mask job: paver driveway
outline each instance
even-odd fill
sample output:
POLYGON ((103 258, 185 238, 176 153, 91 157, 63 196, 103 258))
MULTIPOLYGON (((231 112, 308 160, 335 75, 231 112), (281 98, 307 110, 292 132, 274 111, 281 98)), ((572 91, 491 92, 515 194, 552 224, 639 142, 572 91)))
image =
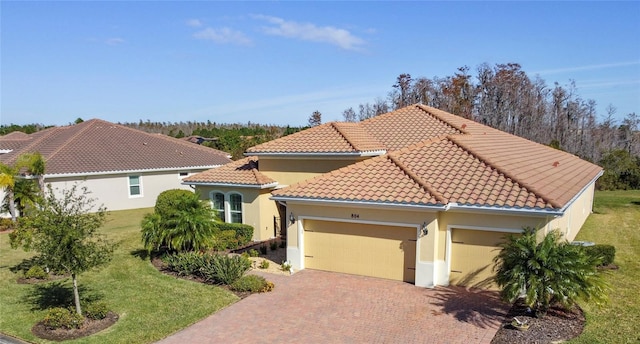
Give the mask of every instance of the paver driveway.
POLYGON ((201 343, 432 343, 489 343, 495 334, 509 306, 499 301, 497 293, 485 291, 467 291, 463 288, 454 287, 422 288, 405 283, 381 279, 311 270, 303 270, 291 276, 284 276, 262 273, 264 277, 274 282, 276 286, 273 292, 252 295, 161 341, 164 344, 201 343))

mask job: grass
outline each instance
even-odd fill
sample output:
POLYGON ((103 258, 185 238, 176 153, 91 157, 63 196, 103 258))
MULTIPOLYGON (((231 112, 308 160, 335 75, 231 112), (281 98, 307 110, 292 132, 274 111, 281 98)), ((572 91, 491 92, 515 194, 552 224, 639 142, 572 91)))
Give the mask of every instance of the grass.
MULTIPOLYGON (((150 263, 141 246, 139 223, 144 214, 152 211, 152 208, 111 212, 103 230, 104 234, 119 245, 111 262, 104 268, 84 273, 78 277, 81 299, 98 299, 106 302, 110 308, 120 315, 119 321, 107 330, 89 337, 72 341, 69 343, 148 343, 156 341, 192 324, 238 300, 235 295, 218 287, 188 281, 161 274, 150 263)), ((36 343, 48 343, 31 334, 31 327, 43 318, 46 307, 61 299, 70 301, 71 285, 69 278, 63 280, 34 285, 15 283, 19 275, 10 270, 31 254, 18 250, 11 250, 7 233, 0 233, 0 332, 36 343)))
POLYGON ((608 277, 611 288, 608 305, 600 308, 587 304, 580 304, 586 313, 587 323, 584 331, 581 336, 571 341, 571 343, 640 343, 640 333, 637 328, 640 323, 640 191, 609 191, 605 192, 596 192, 595 199, 594 213, 590 216, 575 240, 592 241, 601 244, 608 244, 616 246, 616 253, 615 264, 619 266, 619 270, 612 270, 608 277))

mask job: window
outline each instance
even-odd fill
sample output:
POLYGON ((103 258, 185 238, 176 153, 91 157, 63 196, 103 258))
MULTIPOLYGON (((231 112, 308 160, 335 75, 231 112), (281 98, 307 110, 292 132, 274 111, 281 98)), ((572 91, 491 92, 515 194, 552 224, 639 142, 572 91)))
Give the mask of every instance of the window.
POLYGON ((213 208, 214 209, 216 210, 221 221, 226 222, 225 218, 225 197, 223 193, 221 193, 217 192, 212 194, 212 198, 213 208))
POLYGON ((141 194, 141 183, 140 176, 129 176, 129 196, 140 196, 141 194))
POLYGON ((243 223, 243 197, 241 194, 229 192, 225 194, 225 193, 218 191, 213 191, 209 193, 211 204, 213 209, 216 210, 221 221, 229 223, 243 223))
POLYGON ((230 202, 230 217, 231 223, 242 223, 242 196, 239 194, 231 194, 229 198, 230 202))

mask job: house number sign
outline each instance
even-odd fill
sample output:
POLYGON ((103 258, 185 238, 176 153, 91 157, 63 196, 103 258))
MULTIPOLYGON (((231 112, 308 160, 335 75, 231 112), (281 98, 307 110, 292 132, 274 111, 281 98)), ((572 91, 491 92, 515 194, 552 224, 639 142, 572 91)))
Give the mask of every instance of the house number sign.
POLYGON ((352 219, 359 219, 359 214, 352 213, 351 216, 352 219))

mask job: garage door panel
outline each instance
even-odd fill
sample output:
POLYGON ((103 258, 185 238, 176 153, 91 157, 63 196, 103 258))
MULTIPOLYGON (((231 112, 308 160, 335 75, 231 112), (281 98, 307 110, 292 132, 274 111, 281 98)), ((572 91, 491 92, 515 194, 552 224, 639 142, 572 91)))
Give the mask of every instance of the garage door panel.
POLYGON ((493 260, 500 250, 500 243, 504 241, 505 233, 488 231, 475 230, 453 229, 451 240, 451 260, 450 283, 456 285, 475 287, 479 287, 487 289, 496 289, 497 287, 491 279, 494 274, 493 268, 494 264, 493 260))
POLYGON ((402 227, 381 226, 362 224, 310 220, 306 220, 304 224, 305 230, 305 266, 308 268, 386 278, 413 282, 415 277, 415 229, 402 227))

